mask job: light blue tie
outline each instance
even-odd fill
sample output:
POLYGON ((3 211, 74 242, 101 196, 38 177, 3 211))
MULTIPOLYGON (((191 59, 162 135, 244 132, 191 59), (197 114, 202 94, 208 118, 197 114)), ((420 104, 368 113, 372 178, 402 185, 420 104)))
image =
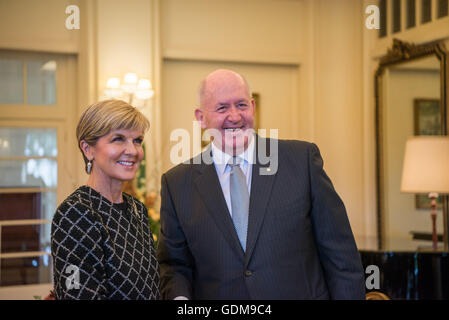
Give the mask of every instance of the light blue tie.
POLYGON ((240 241, 243 250, 246 251, 246 244, 248 224, 249 200, 249 194, 245 175, 239 165, 241 162, 241 158, 233 157, 228 165, 231 167, 230 180, 230 193, 232 213, 232 219, 240 241))

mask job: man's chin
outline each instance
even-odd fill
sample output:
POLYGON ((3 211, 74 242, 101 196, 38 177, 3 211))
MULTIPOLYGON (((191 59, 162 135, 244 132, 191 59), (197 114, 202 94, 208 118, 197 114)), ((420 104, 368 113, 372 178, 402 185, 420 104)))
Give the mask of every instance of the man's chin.
POLYGON ((236 134, 230 132, 222 131, 220 132, 221 136, 220 139, 213 139, 216 147, 217 147, 226 153, 234 155, 239 154, 245 151, 249 143, 252 138, 254 133, 253 129, 245 129, 240 132, 236 134))
POLYGON ((233 155, 237 155, 243 153, 246 149, 248 145, 248 138, 246 137, 244 137, 244 141, 224 141, 223 146, 224 144, 224 152, 233 155))

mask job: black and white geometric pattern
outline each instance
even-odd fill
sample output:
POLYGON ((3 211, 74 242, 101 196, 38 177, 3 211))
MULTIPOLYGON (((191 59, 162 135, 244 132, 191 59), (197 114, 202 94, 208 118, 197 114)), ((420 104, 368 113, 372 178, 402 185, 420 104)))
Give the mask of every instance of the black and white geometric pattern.
POLYGON ((93 189, 87 186, 81 186, 64 201, 59 206, 54 216, 52 226, 52 242, 51 247, 54 270, 54 284, 56 299, 125 299, 138 300, 159 299, 159 266, 155 256, 154 243, 149 226, 147 209, 141 202, 127 194, 123 194, 124 203, 114 204, 93 189), (75 282, 78 269, 79 284, 75 282), (138 215, 134 212, 136 207, 138 215))

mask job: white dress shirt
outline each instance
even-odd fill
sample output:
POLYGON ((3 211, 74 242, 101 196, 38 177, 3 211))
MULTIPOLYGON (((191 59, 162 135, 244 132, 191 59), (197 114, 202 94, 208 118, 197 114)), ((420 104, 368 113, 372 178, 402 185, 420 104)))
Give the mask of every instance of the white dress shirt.
MULTIPOLYGON (((218 148, 212 142, 212 154, 213 160, 220 183, 223 193, 224 197, 226 201, 229 212, 232 218, 232 211, 230 191, 230 177, 231 167, 227 165, 232 157, 232 156, 224 152, 218 148)), ((250 196, 252 173, 252 168, 254 156, 254 149, 255 147, 254 138, 252 137, 247 149, 242 153, 236 156, 242 159, 241 163, 239 165, 241 169, 245 175, 248 188, 248 192, 250 196)))

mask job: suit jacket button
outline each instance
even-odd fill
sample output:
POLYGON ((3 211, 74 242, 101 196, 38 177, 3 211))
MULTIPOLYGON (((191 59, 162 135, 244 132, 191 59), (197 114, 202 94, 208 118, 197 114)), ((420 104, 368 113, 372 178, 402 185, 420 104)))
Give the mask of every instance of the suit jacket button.
POLYGON ((244 273, 246 277, 248 277, 252 276, 253 272, 252 274, 252 271, 248 270, 245 270, 245 273, 244 273))

